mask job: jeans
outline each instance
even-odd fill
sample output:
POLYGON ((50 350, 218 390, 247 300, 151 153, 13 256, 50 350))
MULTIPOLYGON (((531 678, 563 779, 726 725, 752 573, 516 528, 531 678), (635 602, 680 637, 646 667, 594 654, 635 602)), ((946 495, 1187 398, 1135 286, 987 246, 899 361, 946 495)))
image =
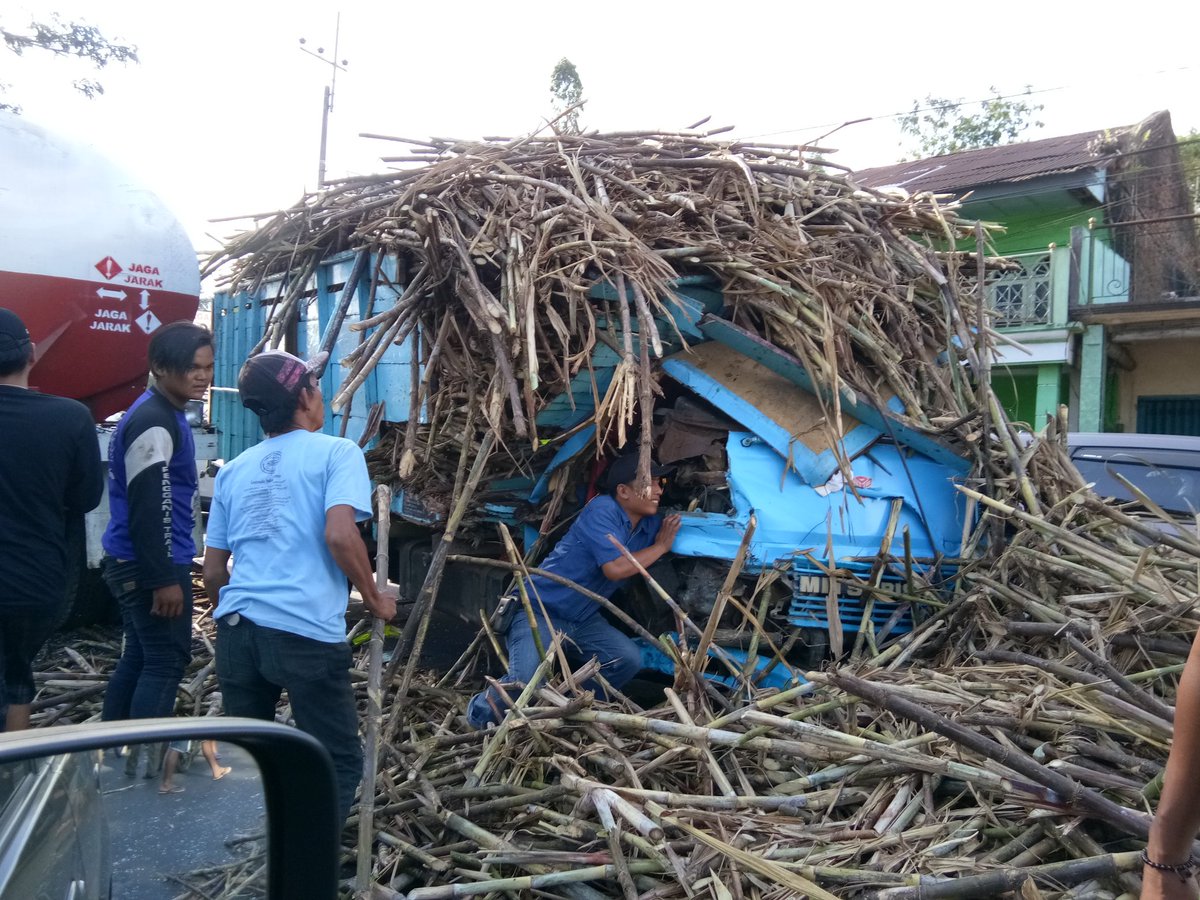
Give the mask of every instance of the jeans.
MULTIPOLYGON (((569 662, 574 666, 596 657, 602 665, 601 676, 615 688, 620 690, 641 668, 641 651, 632 640, 597 613, 579 621, 552 619, 550 624, 565 636, 564 647, 569 662)), ((528 683, 541 661, 527 615, 518 610, 507 635, 509 666, 504 682, 528 683)), ((473 727, 481 728, 490 722, 497 722, 503 711, 503 699, 492 687, 473 696, 468 707, 468 720, 473 727)), ((539 632, 544 648, 548 648, 553 631, 539 611, 537 615, 539 632)), ((598 697, 606 697, 604 690, 596 680, 590 679, 580 686, 595 692, 598 697)))
POLYGON ((124 632, 124 650, 106 689, 102 713, 104 721, 167 716, 173 715, 178 687, 191 656, 192 600, 191 569, 189 565, 176 565, 176 574, 185 599, 182 615, 170 618, 152 615, 153 590, 139 587, 138 563, 107 558, 104 564, 104 578, 120 607, 124 632))
POLYGON ((240 614, 230 614, 217 621, 216 666, 226 714, 274 721, 276 706, 282 690, 287 690, 296 726, 322 744, 332 757, 338 792, 339 824, 347 819, 362 775, 362 747, 359 739, 357 709, 349 674, 352 660, 349 643, 327 643, 256 624, 240 614))

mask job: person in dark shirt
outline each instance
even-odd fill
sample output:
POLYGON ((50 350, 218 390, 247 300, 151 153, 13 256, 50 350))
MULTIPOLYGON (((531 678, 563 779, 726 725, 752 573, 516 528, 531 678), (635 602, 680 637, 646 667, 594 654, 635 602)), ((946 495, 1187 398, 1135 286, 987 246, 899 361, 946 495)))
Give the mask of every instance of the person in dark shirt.
MULTIPOLYGON (((664 517, 656 514, 663 489, 657 479, 671 470, 653 464, 650 486, 637 483, 637 454, 618 456, 605 474, 604 485, 610 492, 589 502, 541 567, 606 598, 611 597, 624 581, 638 570, 609 539, 610 534, 629 550, 643 567, 651 566, 670 550, 681 521, 678 513, 664 517)), ((605 620, 598 604, 572 589, 535 574, 529 578, 526 586, 544 646, 548 645, 552 627, 565 636, 568 659, 585 660, 594 656, 601 664, 601 676, 618 690, 642 668, 640 651, 633 641, 605 620)), ((519 684, 528 682, 541 661, 527 616, 518 611, 508 630, 509 671, 504 681, 519 684)), ((474 695, 468 707, 468 722, 477 729, 499 720, 503 700, 494 688, 474 695)), ((589 682, 585 686, 600 692, 600 685, 589 682)))
POLYGON ((105 552, 104 577, 120 606, 125 636, 124 650, 106 689, 102 720, 168 716, 173 712, 178 685, 191 655, 192 594, 191 565, 195 555, 193 499, 198 486, 194 441, 184 414, 187 401, 202 399, 212 380, 214 360, 212 337, 207 329, 186 321, 165 325, 153 335, 147 352, 154 383, 123 416, 109 447, 109 494, 111 518, 102 540, 105 552))
POLYGON ((94 421, 86 406, 74 400, 41 394, 27 387, 36 349, 25 326, 16 314, 0 307, 0 708, 0 730, 12 731, 27 728, 34 691, 32 660, 65 613, 68 561, 66 536, 70 519, 97 507, 103 492, 103 475, 94 421))

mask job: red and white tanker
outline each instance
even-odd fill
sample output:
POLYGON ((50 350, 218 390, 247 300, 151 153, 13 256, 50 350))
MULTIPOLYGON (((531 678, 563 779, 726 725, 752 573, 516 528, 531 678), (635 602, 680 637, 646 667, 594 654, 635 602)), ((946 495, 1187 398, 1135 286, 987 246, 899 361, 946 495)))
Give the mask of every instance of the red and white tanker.
POLYGON ((87 404, 98 422, 128 407, 145 387, 148 369, 147 348, 151 335, 166 322, 193 319, 197 310, 200 281, 196 254, 181 224, 154 195, 92 149, 53 134, 10 112, 0 112, 0 305, 16 312, 24 320, 39 351, 30 385, 44 392, 75 398, 87 404))
MULTIPOLYGON (((182 226, 158 198, 94 150, 51 133, 18 116, 0 110, 0 305, 16 312, 25 323, 38 350, 29 384, 41 391, 77 399, 87 405, 98 423, 129 407, 147 385, 149 343, 154 332, 168 322, 193 319, 198 307, 200 279, 196 254, 182 226)), ((100 538, 108 519, 107 496, 83 523, 72 523, 68 536, 68 590, 73 610, 67 624, 83 624, 111 614, 114 606, 97 572, 102 554, 100 538)), ((197 440, 198 457, 215 455, 215 439, 197 440)), ((100 428, 102 454, 112 429, 100 428)))

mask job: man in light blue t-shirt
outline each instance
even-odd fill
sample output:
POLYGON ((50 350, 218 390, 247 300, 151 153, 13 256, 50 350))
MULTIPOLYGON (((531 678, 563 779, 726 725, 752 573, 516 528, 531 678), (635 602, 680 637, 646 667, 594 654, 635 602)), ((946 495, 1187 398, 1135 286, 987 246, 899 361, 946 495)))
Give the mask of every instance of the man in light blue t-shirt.
POLYGON ((348 816, 361 775, 362 755, 355 702, 350 680, 351 652, 346 639, 347 579, 358 589, 369 612, 387 621, 396 616, 395 596, 379 591, 357 523, 371 516, 371 487, 362 453, 355 442, 319 433, 324 421, 324 403, 315 371, 325 362, 326 353, 307 363, 284 351, 271 350, 250 358, 240 371, 238 387, 243 404, 257 414, 267 439, 226 464, 217 476, 208 524, 203 574, 208 596, 219 599, 214 615, 217 622, 216 663, 226 714, 272 720, 282 690, 287 690, 296 725, 320 741, 331 754, 337 779, 340 822, 348 816))

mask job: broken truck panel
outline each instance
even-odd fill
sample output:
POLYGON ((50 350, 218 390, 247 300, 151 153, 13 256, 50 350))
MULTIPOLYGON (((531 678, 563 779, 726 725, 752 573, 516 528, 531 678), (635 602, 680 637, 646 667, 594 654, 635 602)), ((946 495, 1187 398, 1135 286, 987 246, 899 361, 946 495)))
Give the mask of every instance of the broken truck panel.
POLYGON ((913 559, 927 560, 958 555, 968 501, 943 466, 891 444, 879 444, 853 461, 854 493, 844 488, 828 491, 824 496, 789 469, 776 452, 748 432, 731 432, 726 445, 732 508, 728 514, 685 512, 672 552, 685 556, 733 559, 753 511, 758 524, 750 546, 746 569, 751 571, 810 552, 823 558, 831 536, 837 564, 875 557, 885 539, 895 499, 902 503, 891 547, 893 555, 902 555, 902 533, 908 529, 913 559))
MULTIPOLYGON (((838 456, 830 445, 825 422, 825 413, 816 397, 761 363, 722 343, 707 342, 672 356, 663 362, 663 371, 699 396, 761 437, 810 485, 823 485, 839 469, 838 456)), ((851 416, 843 415, 842 454, 852 459, 881 437, 881 431, 863 425, 851 416)))
MULTIPOLYGON (((906 445, 961 474, 969 471, 970 463, 943 442, 906 426, 860 394, 844 386, 840 399, 843 415, 847 414, 889 436, 897 442, 906 445)), ((700 329, 708 338, 726 345, 767 368, 810 393, 815 393, 813 381, 799 360, 729 321, 712 316, 706 316, 700 323, 700 329)), ((903 412, 903 404, 894 396, 888 404, 892 412, 903 412)))
MULTIPOLYGON (((828 597, 834 596, 844 632, 857 632, 866 603, 861 587, 847 573, 878 582, 880 593, 908 593, 906 569, 928 576, 942 557, 958 557, 967 501, 954 489, 954 477, 967 471, 967 463, 938 441, 903 427, 895 418, 844 389, 842 447, 830 447, 822 424, 825 414, 800 361, 713 314, 724 306, 712 277, 681 278, 669 303, 670 317, 655 320, 664 346, 678 351, 664 361, 663 371, 685 389, 664 419, 660 456, 664 462, 706 458, 718 506, 729 489, 726 512, 686 512, 673 552, 688 561, 693 587, 703 587, 702 568, 726 567, 735 555, 753 510, 759 522, 744 572, 749 579, 769 566, 782 566, 788 579, 779 615, 792 627, 828 627, 828 597), (842 486, 838 454, 850 461, 854 489, 842 486), (878 562, 882 545, 890 539, 891 566, 878 562), (903 559, 906 530, 912 560, 903 559), (708 403, 689 401, 689 391, 708 403)), ((610 387, 622 350, 610 345, 602 317, 592 357, 572 377, 569 389, 541 410, 537 422, 546 452, 526 478, 488 483, 479 507, 487 520, 522 526, 527 548, 539 537, 526 513, 549 496, 554 472, 595 448, 595 425, 583 426, 610 387)), ((221 453, 228 459, 261 438, 256 419, 237 402, 236 377, 242 361, 269 327, 273 301, 286 286, 276 278, 253 295, 217 296, 214 307, 219 354, 213 418, 221 427, 221 453)), ((411 397, 413 337, 387 351, 343 412, 327 409, 326 432, 359 438, 372 403, 384 403, 384 420, 400 424, 409 420, 411 397)), ((355 256, 346 252, 325 262, 308 282, 289 346, 304 357, 316 351, 338 309, 355 256)), ((395 299, 395 290, 378 281, 374 308, 364 278, 353 292, 321 386, 331 400, 347 373, 339 362, 358 346, 363 333, 349 327, 395 299)), ((436 532, 447 511, 401 488, 395 492, 391 509, 397 517, 436 532)), ((877 600, 871 612, 872 629, 897 633, 912 627, 906 605, 877 600)), ((591 294, 616 300, 612 286, 597 284, 591 294)))
MULTIPOLYGON (((935 582, 951 577, 952 569, 938 574, 942 559, 959 557, 968 500, 956 489, 953 474, 935 461, 892 444, 879 443, 852 461, 854 492, 834 484, 815 489, 790 470, 776 452, 749 432, 730 432, 727 443, 732 510, 728 514, 685 512, 672 552, 680 556, 730 560, 735 555, 753 511, 758 523, 749 550, 745 571, 750 575, 780 564, 791 574, 792 595, 785 619, 791 627, 828 628, 828 597, 835 596, 843 631, 858 632, 866 603, 858 579, 871 582, 882 547, 889 546, 889 557, 899 562, 883 566, 878 576, 880 594, 913 593, 906 576, 908 571, 935 582), (904 560, 906 531, 910 558, 904 560)), ((885 628, 896 634, 912 629, 909 608, 880 600, 873 604, 870 618, 875 631, 885 628)))
POLYGON ((549 485, 550 476, 564 464, 589 447, 595 436, 596 426, 592 424, 582 429, 564 442, 536 483, 530 495, 530 500, 535 503, 539 502, 547 496, 549 485))
MULTIPOLYGON (((702 341, 706 339, 698 326, 705 316, 719 312, 724 307, 724 298, 715 278, 710 275, 687 275, 672 281, 672 292, 666 299, 673 325, 662 318, 656 319, 656 325, 664 345, 679 346, 675 333, 675 329, 688 341, 702 341)), ((605 300, 615 300, 619 297, 616 287, 609 282, 598 282, 592 286, 588 293, 592 297, 605 300)), ((626 303, 634 303, 632 287, 626 286, 626 303)), ((636 333, 638 329, 637 317, 634 313, 631 317, 631 330, 636 333)))
POLYGON ((570 389, 555 397, 536 417, 539 430, 546 428, 569 430, 589 418, 595 411, 597 398, 603 398, 610 385, 620 357, 618 353, 603 343, 597 343, 592 353, 590 366, 583 366, 570 382, 570 389))

